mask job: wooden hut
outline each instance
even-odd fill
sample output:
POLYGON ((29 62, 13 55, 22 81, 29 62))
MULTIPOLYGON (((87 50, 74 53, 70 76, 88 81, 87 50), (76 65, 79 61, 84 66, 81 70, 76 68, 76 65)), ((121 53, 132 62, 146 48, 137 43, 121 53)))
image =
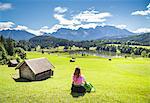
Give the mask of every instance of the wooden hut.
POLYGON ((19 71, 20 78, 24 78, 30 80, 43 80, 48 78, 52 76, 53 76, 53 70, 51 69, 56 68, 45 58, 38 58, 36 59, 26 60, 18 65, 18 66, 15 68, 20 70, 19 71))
POLYGON ((10 60, 8 63, 8 67, 16 67, 18 64, 17 60, 10 60))

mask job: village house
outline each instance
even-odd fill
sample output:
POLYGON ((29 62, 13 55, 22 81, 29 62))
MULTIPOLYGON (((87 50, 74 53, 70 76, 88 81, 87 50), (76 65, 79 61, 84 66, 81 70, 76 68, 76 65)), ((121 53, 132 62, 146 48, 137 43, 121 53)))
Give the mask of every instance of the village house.
POLYGON ((56 68, 45 58, 39 58, 35 59, 25 60, 25 61, 20 63, 20 64, 15 68, 20 70, 19 71, 20 78, 24 78, 30 80, 43 80, 48 78, 52 76, 53 76, 53 70, 51 69, 56 68))

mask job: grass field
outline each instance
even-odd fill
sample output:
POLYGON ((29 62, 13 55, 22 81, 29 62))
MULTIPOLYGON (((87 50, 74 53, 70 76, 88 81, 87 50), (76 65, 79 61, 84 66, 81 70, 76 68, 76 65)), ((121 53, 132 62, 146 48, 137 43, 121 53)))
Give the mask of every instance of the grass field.
MULTIPOLYGON (((59 47, 47 49, 42 49, 45 51, 64 51, 64 46, 59 46, 59 47)), ((73 46, 74 47, 68 48, 68 52, 70 50, 85 50, 85 49, 73 46)), ((41 49, 38 45, 37 50, 37 51, 41 51, 41 49)))
POLYGON ((27 54, 27 58, 33 58, 44 57, 48 58, 51 63, 56 67, 54 71, 54 77, 48 79, 43 81, 33 82, 15 82, 11 77, 16 72, 14 68, 9 68, 6 66, 0 66, 0 103, 52 103, 60 103, 58 102, 67 103, 79 103, 77 102, 84 103, 150 103, 150 59, 146 58, 138 58, 134 59, 130 58, 124 59, 126 58, 115 58, 110 61, 106 59, 98 57, 87 58, 77 58, 75 63, 69 63, 70 58, 67 56, 59 55, 53 55, 43 54, 35 52, 31 52, 27 54), (88 82, 92 83, 95 88, 96 88, 96 92, 90 93, 86 93, 85 96, 77 98, 73 98, 70 94, 71 80, 71 76, 76 66, 80 66, 83 74, 88 82))

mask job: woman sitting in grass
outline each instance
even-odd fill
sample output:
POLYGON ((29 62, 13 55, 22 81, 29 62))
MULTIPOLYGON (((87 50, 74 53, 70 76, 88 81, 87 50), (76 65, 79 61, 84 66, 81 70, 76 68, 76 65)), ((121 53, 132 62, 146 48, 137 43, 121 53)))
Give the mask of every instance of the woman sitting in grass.
POLYGON ((87 92, 91 92, 91 91, 95 92, 95 88, 93 87, 91 83, 86 82, 85 79, 81 74, 80 68, 78 67, 74 69, 76 70, 75 71, 72 78, 72 83, 71 94, 78 97, 80 95, 74 95, 74 93, 78 93, 82 96, 87 92))
POLYGON ((71 92, 78 93, 85 93, 86 92, 86 88, 85 90, 84 85, 86 82, 84 78, 81 74, 80 68, 78 67, 74 69, 76 70, 75 71, 72 78, 72 85, 71 92))

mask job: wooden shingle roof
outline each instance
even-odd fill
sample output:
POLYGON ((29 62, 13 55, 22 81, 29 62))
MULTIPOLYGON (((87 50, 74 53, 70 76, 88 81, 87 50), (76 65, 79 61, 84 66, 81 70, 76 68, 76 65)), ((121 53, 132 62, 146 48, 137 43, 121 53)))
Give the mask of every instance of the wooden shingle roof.
POLYGON ((22 64, 26 63, 28 65, 26 66, 30 66, 28 67, 35 73, 33 74, 38 74, 52 69, 55 68, 48 60, 49 59, 43 58, 39 58, 35 59, 26 60, 22 63, 21 63, 15 68, 18 69, 22 66, 22 64))

